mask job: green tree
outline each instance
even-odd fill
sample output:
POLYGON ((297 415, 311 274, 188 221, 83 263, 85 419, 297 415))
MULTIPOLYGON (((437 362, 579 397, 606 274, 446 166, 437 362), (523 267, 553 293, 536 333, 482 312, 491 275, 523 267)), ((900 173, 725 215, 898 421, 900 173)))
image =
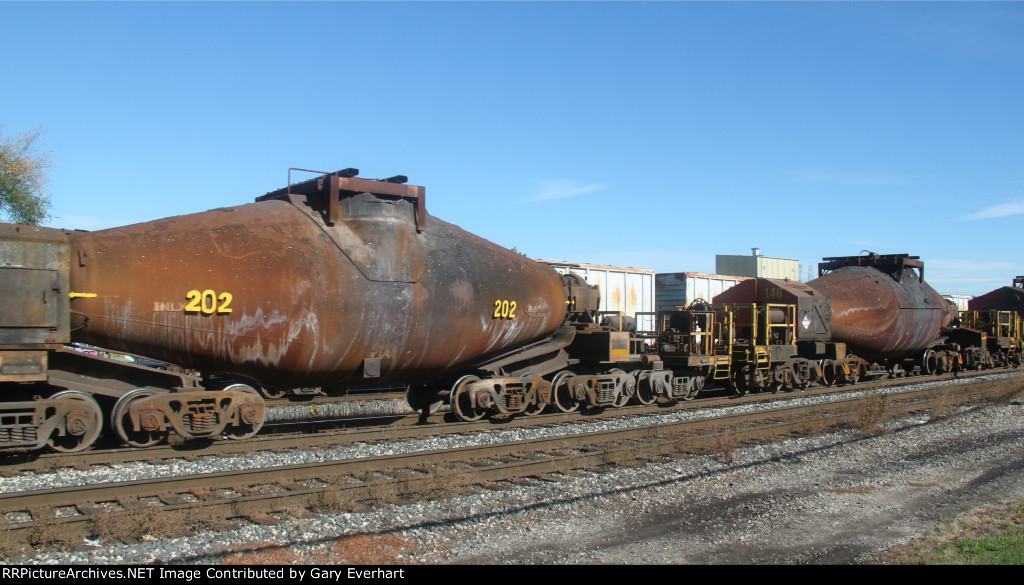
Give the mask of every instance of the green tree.
POLYGON ((49 152, 39 151, 36 143, 45 131, 36 129, 13 136, 5 136, 0 131, 0 217, 14 223, 37 225, 48 218, 51 202, 46 192, 48 181, 47 171, 51 166, 49 152))

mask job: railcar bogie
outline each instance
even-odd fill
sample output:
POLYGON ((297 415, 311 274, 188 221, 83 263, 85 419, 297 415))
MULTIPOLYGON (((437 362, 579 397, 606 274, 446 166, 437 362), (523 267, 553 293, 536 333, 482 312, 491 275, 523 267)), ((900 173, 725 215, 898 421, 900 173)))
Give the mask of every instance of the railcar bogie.
POLYGON ((958 352, 961 366, 965 369, 975 370, 999 367, 1017 368, 1021 365, 1024 346, 1024 324, 1019 314, 1012 310, 968 310, 960 314, 958 326, 946 331, 943 345, 936 345, 936 351, 958 352))
MULTIPOLYGON (((72 345, 72 341, 88 320, 88 316, 76 310, 78 300, 97 295, 74 288, 73 270, 86 262, 84 256, 75 257, 69 233, 56 229, 0 224, 0 288, 6 301, 0 308, 0 388, 6 401, 0 407, 0 450, 31 451, 47 447, 55 451, 76 452, 89 448, 98 438, 108 417, 122 439, 141 433, 164 434, 171 428, 186 438, 216 437, 235 428, 262 424, 262 400, 257 401, 234 390, 211 392, 201 386, 198 378, 184 370, 159 362, 72 345), (130 394, 133 398, 129 410, 111 412, 111 407, 130 394), (211 413, 209 404, 217 404, 216 412, 211 413), (17 396, 32 398, 10 401, 17 396)), ((129 444, 142 442, 132 438, 129 444)))

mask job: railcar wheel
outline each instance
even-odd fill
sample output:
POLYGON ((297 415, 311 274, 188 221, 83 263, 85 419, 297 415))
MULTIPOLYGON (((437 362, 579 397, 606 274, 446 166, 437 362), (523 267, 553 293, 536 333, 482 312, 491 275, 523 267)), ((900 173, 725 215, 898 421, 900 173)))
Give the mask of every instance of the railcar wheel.
POLYGON ((523 414, 528 417, 536 416, 542 413, 546 409, 547 405, 546 403, 536 403, 536 402, 524 408, 523 414))
POLYGON ((564 371, 557 373, 552 382, 552 388, 553 398, 556 406, 561 412, 570 413, 576 411, 579 407, 579 403, 573 396, 571 385, 572 380, 575 376, 572 372, 564 371))
POLYGON ((814 377, 812 363, 804 361, 798 361, 790 365, 787 377, 785 390, 789 392, 806 389, 809 385, 812 378, 814 377))
POLYGON ((851 368, 850 373, 844 376, 844 380, 847 385, 855 385, 860 379, 860 373, 859 369, 855 368, 851 368))
POLYGON ((797 367, 793 368, 792 381, 790 390, 805 390, 809 385, 811 380, 814 376, 812 372, 813 368, 810 363, 804 363, 804 368, 797 367))
POLYGON ((633 395, 624 392, 620 394, 617 400, 615 400, 614 405, 616 407, 623 407, 627 405, 630 401, 633 395))
POLYGON ((271 400, 279 399, 289 392, 287 389, 260 385, 259 390, 260 394, 266 399, 271 400))
POLYGON ((928 375, 936 373, 937 369, 937 363, 936 352, 931 349, 926 349, 922 356, 921 365, 922 373, 928 375))
MULTIPOLYGON (((631 376, 630 379, 625 381, 620 389, 620 393, 614 402, 614 407, 622 407, 629 403, 635 391, 635 386, 631 376)), ((622 369, 613 369, 608 372, 611 374, 626 374, 622 369)))
POLYGON ((135 389, 123 395, 115 404, 111 413, 111 423, 121 440, 130 446, 142 448, 154 445, 167 438, 167 432, 163 430, 149 431, 142 429, 135 432, 130 417, 130 405, 134 402, 156 395, 156 391, 145 389, 135 389))
MULTIPOLYGON (((241 425, 235 426, 229 426, 224 429, 223 434, 226 438, 234 440, 242 440, 250 438, 256 435, 261 429, 266 418, 261 416, 258 420, 254 420, 249 422, 243 421, 241 425)), ((225 391, 239 391, 253 396, 262 401, 260 394, 250 386, 243 384, 234 384, 222 389, 225 391)))
POLYGON ((451 408, 459 419, 468 422, 472 422, 477 421, 483 418, 488 411, 485 409, 473 408, 468 391, 468 387, 472 384, 480 381, 479 377, 471 375, 467 375, 462 377, 453 385, 449 399, 451 408))
POLYGON ((102 429, 103 417, 101 408, 92 397, 82 392, 68 390, 54 394, 50 399, 69 399, 74 401, 74 406, 68 409, 62 427, 63 435, 54 432, 48 440, 47 445, 52 451, 69 453, 81 451, 91 446, 98 437, 102 429))
POLYGON ((761 370, 755 368, 745 379, 749 380, 749 386, 750 390, 759 393, 769 390, 772 383, 772 372, 767 375, 761 370))
MULTIPOLYGON (((646 380, 641 380, 637 387, 636 396, 637 402, 643 405, 650 405, 656 402, 658 394, 656 393, 654 383, 650 377, 647 377, 646 380)), ((658 382, 661 381, 659 377, 658 382)))
MULTIPOLYGON (((548 402, 542 402, 539 398, 539 392, 534 392, 534 401, 526 406, 523 412, 526 416, 535 416, 541 414, 547 406, 548 402)), ((527 373, 520 377, 524 380, 524 384, 527 379, 536 377, 536 374, 532 373, 527 373)))
POLYGON ((767 377, 768 390, 773 394, 776 394, 792 382, 792 369, 784 364, 771 369, 767 377))
POLYGON ((686 393, 682 398, 685 401, 693 401, 698 397, 703 390, 705 383, 705 378, 701 375, 692 376, 692 380, 686 393))
POLYGON ((837 370, 836 366, 832 360, 822 360, 819 364, 822 374, 822 384, 827 387, 833 386, 837 381, 837 370))
POLYGON ((637 392, 629 392, 624 388, 622 394, 618 395, 618 399, 615 403, 615 408, 621 408, 629 404, 632 399, 633 401, 633 394, 637 392))

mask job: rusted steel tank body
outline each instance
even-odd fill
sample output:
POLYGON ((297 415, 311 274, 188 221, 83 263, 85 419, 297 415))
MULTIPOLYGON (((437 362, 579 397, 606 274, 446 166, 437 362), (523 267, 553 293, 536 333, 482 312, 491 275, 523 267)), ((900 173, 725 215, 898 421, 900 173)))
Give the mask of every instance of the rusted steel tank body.
POLYGON ((423 187, 358 178, 342 171, 262 196, 255 203, 94 232, 72 233, 71 288, 86 295, 71 301, 73 340, 146 356, 206 372, 214 372, 281 387, 361 385, 429 380, 556 331, 566 318, 566 296, 561 277, 554 270, 425 214, 423 187))
POLYGON ((819 266, 820 277, 809 282, 808 286, 827 295, 831 299, 832 319, 832 340, 846 342, 849 349, 858 356, 870 360, 897 359, 920 355, 939 334, 942 327, 948 325, 953 317, 946 301, 923 280, 923 264, 918 258, 905 255, 873 255, 838 258, 826 258, 819 266))

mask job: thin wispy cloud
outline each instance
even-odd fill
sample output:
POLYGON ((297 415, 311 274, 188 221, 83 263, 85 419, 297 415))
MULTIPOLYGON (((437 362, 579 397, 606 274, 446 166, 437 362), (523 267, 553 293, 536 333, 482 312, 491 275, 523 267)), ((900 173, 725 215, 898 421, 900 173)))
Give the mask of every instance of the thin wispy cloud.
POLYGON ((533 202, 574 197, 590 193, 607 189, 609 185, 601 184, 596 184, 582 185, 574 181, 563 179, 542 180, 538 193, 524 200, 526 202, 533 202))
POLYGON ((919 177, 915 175, 892 174, 869 171, 857 173, 839 172, 824 170, 814 170, 810 171, 798 171, 791 173, 795 180, 804 183, 825 183, 872 187, 885 186, 898 186, 914 184, 918 181, 919 177))
POLYGON ((944 258, 927 258, 925 262, 925 279, 941 292, 951 292, 975 295, 982 294, 1003 286, 1010 286, 1014 277, 1024 271, 1024 264, 1013 260, 944 258))
POLYGON ((969 214, 960 219, 965 221, 970 220, 992 219, 1024 214, 1024 201, 1017 201, 988 207, 977 212, 969 214))
POLYGON ((907 29, 905 33, 915 47, 943 56, 957 63, 996 58, 1003 59, 1016 59, 1024 54, 1024 45, 1021 41, 1019 30, 1024 18, 1014 7, 1007 8, 993 4, 975 4, 957 19, 950 21, 943 19, 923 19, 907 29))
POLYGON ((1024 266, 1016 262, 985 260, 979 260, 975 259, 969 260, 940 258, 928 259, 928 266, 936 269, 963 272, 990 271, 1017 271, 1024 270, 1024 266))

